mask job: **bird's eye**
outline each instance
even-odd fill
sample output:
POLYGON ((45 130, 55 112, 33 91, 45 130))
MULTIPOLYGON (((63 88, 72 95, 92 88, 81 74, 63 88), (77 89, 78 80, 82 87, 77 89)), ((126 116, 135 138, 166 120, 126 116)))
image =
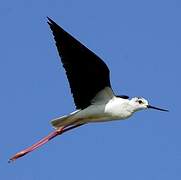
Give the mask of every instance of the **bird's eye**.
POLYGON ((144 102, 142 100, 138 100, 138 103, 141 104, 144 102))

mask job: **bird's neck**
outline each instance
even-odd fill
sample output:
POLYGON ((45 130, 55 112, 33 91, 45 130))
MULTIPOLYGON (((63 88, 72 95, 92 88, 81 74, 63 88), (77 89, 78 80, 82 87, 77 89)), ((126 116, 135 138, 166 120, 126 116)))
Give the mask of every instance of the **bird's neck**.
POLYGON ((130 102, 132 101, 129 101, 128 104, 128 109, 127 109, 130 113, 134 114, 133 113, 138 111, 142 109, 139 109, 141 108, 135 107, 135 105, 130 102))

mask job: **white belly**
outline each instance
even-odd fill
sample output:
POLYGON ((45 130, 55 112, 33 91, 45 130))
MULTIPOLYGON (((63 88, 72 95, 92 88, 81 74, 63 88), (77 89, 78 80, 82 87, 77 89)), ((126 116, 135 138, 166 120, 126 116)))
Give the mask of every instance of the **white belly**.
POLYGON ((127 118, 131 116, 133 114, 126 110, 126 108, 125 104, 121 102, 115 103, 114 101, 110 101, 110 102, 104 105, 97 105, 99 104, 92 105, 85 109, 80 111, 76 114, 75 114, 74 118, 78 120, 78 122, 84 123, 87 122, 101 122, 117 120, 122 120, 127 118))
POLYGON ((54 128, 56 128, 64 126, 83 123, 98 122, 103 122, 117 120, 121 120, 125 119, 129 117, 134 113, 129 111, 128 112, 129 106, 128 101, 124 99, 113 97, 109 102, 105 103, 98 104, 94 104, 82 110, 78 110, 66 116, 63 116, 55 119, 51 121, 51 125, 52 124, 54 128))

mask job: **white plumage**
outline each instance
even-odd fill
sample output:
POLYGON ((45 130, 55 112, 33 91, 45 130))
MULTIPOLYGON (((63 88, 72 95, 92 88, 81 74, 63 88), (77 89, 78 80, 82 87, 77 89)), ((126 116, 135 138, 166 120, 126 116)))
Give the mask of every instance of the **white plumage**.
POLYGON ((80 124, 84 123, 99 122, 103 122, 115 120, 121 120, 126 119, 132 115, 135 112, 139 110, 147 108, 148 102, 143 98, 134 98, 130 100, 129 99, 125 99, 118 97, 115 96, 112 91, 111 88, 107 87, 101 91, 97 94, 93 100, 91 105, 86 108, 82 110, 78 110, 74 112, 69 115, 60 117, 51 121, 52 126, 57 129, 64 126, 80 124), (137 101, 144 102, 141 104, 137 101))
POLYGON ((144 109, 151 108, 163 111, 167 111, 167 110, 155 107, 148 104, 148 101, 141 97, 135 97, 129 100, 129 97, 124 95, 118 96, 115 95, 112 89, 110 81, 110 73, 108 68, 106 64, 95 54, 73 37, 64 30, 59 26, 52 20, 48 17, 48 23, 53 33, 59 55, 60 55, 62 63, 66 73, 77 110, 68 115, 63 116, 58 118, 51 121, 51 123, 56 130, 41 140, 30 147, 18 153, 9 160, 15 160, 20 157, 30 152, 44 144, 53 138, 69 130, 88 123, 97 122, 102 122, 116 120, 120 120, 129 118, 134 112, 144 109))

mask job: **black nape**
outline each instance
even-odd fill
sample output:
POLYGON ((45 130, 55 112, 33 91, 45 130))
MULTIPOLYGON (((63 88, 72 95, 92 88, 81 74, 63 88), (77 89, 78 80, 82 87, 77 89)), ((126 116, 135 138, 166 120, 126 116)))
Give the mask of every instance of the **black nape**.
POLYGON ((125 99, 129 99, 129 96, 125 95, 117 95, 116 97, 122 98, 125 99))

